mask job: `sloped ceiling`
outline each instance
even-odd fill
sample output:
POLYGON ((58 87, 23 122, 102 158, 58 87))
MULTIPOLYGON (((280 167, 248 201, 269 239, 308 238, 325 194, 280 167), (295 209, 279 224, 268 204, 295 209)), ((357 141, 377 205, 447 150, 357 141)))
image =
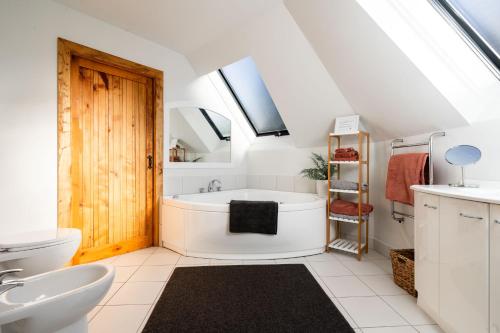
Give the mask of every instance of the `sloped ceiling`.
POLYGON ((306 36, 327 69, 356 112, 368 123, 378 138, 392 138, 428 132, 435 130, 466 125, 466 121, 390 39, 355 1, 331 0, 285 0, 286 6, 306 36))
POLYGON ((185 54, 197 72, 202 75, 247 56, 253 57, 297 148, 324 145, 327 132, 332 130, 335 117, 357 113, 361 115, 362 121, 376 140, 405 136, 466 125, 466 121, 437 89, 358 4, 355 0, 213 0, 209 1, 189 0, 149 0, 145 1, 127 0, 54 0, 185 54))
POLYGON ((249 20, 277 4, 282 4, 282 0, 137 0, 53 0, 55 1, 148 39, 173 49, 181 53, 186 53, 194 50, 217 37, 221 34, 249 20))
POLYGON ((352 109, 327 71, 284 5, 279 5, 271 9, 240 29, 232 31, 200 49, 187 55, 189 59, 199 74, 208 73, 247 56, 251 56, 255 62, 266 85, 289 131, 293 143, 298 147, 311 147, 325 145, 327 134, 332 129, 335 117, 345 115, 353 114, 352 109))

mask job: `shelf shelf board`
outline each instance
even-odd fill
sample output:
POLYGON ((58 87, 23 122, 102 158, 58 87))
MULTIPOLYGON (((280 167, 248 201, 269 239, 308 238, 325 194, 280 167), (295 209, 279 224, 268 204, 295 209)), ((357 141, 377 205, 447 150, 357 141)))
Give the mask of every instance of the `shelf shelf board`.
POLYGON ((365 135, 369 134, 368 133, 363 131, 355 131, 357 132, 345 133, 329 133, 330 138, 331 137, 348 136, 356 136, 360 134, 365 135))
POLYGON ((354 165, 363 164, 367 164, 367 161, 329 161, 330 164, 347 165, 354 165))
MULTIPOLYGON (((349 240, 341 239, 340 238, 331 242, 328 246, 330 248, 347 252, 358 254, 358 242, 349 240)), ((365 246, 362 242, 361 246, 361 250, 363 250, 365 246)))
MULTIPOLYGON (((359 221, 357 220, 341 218, 337 217, 329 216, 329 220, 334 221, 344 222, 354 224, 359 224, 359 221)), ((366 221, 364 220, 361 222, 363 223, 366 221)))
MULTIPOLYGON (((335 189, 331 189, 328 191, 335 193, 344 193, 355 194, 359 194, 359 191, 357 190, 353 190, 335 189)), ((360 192, 362 193, 366 193, 369 191, 366 189, 364 189, 360 192)))

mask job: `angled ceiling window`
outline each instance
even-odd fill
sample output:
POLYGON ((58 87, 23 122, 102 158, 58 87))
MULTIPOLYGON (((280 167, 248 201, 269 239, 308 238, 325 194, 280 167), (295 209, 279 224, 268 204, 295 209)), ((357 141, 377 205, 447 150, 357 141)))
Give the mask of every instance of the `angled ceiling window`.
POLYGON ((202 108, 198 108, 211 127, 214 131, 218 138, 225 141, 230 141, 231 129, 231 125, 230 121, 226 118, 214 112, 208 112, 202 108))
POLYGON ((219 72, 252 128, 257 136, 273 135, 280 136, 289 134, 287 129, 261 77, 257 69, 256 65, 250 57, 248 57, 219 69, 219 72))
POLYGON ((500 78, 500 0, 432 0, 441 13, 459 30, 478 55, 483 59, 498 78, 500 78))

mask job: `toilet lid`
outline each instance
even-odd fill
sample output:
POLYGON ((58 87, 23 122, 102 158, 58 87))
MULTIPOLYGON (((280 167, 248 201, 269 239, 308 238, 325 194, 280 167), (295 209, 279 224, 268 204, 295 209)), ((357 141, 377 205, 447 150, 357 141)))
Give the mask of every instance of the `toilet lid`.
POLYGON ((0 238, 0 252, 6 252, 30 250, 30 249, 46 247, 68 242, 81 238, 81 233, 79 229, 69 228, 58 228, 58 229, 34 231, 30 232, 8 235, 2 235, 0 238))

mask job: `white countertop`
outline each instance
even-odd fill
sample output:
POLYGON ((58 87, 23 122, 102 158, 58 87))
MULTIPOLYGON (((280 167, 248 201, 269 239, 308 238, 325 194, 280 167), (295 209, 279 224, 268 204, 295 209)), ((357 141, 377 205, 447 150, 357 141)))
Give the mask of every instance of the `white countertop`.
POLYGON ((437 195, 467 200, 489 203, 496 204, 500 204, 500 187, 490 187, 468 188, 453 187, 446 185, 414 185, 410 188, 418 192, 422 192, 437 195))

